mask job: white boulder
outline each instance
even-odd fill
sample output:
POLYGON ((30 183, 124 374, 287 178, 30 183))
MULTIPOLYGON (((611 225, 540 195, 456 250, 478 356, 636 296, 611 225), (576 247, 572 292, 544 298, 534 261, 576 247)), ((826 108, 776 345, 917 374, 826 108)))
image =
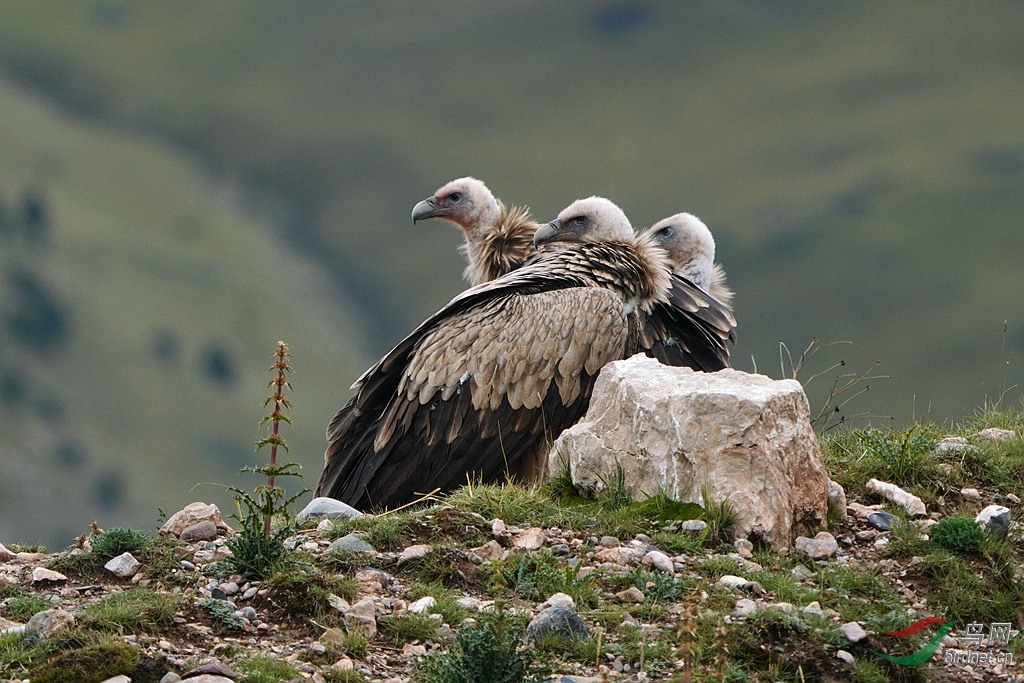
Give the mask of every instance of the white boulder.
POLYGON ((597 492, 620 479, 635 501, 660 492, 676 500, 702 503, 701 488, 706 488, 716 502, 727 501, 737 516, 736 537, 755 536, 778 550, 789 545, 796 534, 817 531, 826 519, 829 481, 810 420, 808 403, 801 384, 794 380, 778 380, 729 369, 709 374, 663 364, 640 355, 606 365, 598 378, 586 417, 557 438, 549 462, 552 473, 567 465, 574 484, 597 492))

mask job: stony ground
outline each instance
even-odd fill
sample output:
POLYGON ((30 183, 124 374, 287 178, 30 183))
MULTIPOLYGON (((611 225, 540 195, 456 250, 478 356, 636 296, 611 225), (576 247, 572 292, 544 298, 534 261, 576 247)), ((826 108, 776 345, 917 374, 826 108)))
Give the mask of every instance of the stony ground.
MULTIPOLYGON (((1016 523, 1004 534, 986 534, 975 547, 939 547, 927 536, 938 519, 975 515, 992 503, 1019 511, 1024 451, 1016 434, 994 447, 969 439, 955 449, 936 446, 941 429, 930 427, 934 434, 916 471, 931 477, 905 486, 925 501, 927 513, 919 516, 867 492, 868 473, 852 465, 874 455, 862 435, 844 436, 826 447, 831 469, 843 465, 848 506, 831 517, 829 531, 781 553, 730 540, 727 510, 710 505, 700 520, 680 521, 680 507, 613 500, 584 501, 554 489, 496 486, 466 488, 441 501, 381 517, 310 521, 286 541, 288 566, 261 582, 231 571, 224 532, 214 521, 183 535, 140 538, 124 530, 86 531, 77 548, 53 554, 8 543, 0 552, 0 680, 172 681, 191 672, 194 681, 350 681, 473 680, 432 678, 412 663, 428 653, 458 652, 457 634, 492 623, 529 641, 518 653, 531 666, 567 681, 720 680, 783 681, 919 681, 1018 680, 1024 655, 1016 632, 1024 618, 1024 555, 1016 523), (939 628, 933 625, 908 638, 887 635, 929 615, 955 622, 930 659, 919 666, 893 664, 876 655, 907 656, 920 649, 939 628), (1009 642, 972 641, 971 623, 988 633, 999 622, 1013 625, 1009 642), (962 651, 1015 660, 1011 663, 948 663, 943 660, 962 651), (118 545, 98 541, 111 533, 126 533, 122 543, 139 547, 105 569, 118 545), (570 639, 532 621, 541 614, 579 628, 570 639), (53 674, 63 655, 87 664, 84 673, 53 674), (973 469, 1004 466, 1002 479, 973 469)), ((882 435, 895 449, 914 431, 882 435)))

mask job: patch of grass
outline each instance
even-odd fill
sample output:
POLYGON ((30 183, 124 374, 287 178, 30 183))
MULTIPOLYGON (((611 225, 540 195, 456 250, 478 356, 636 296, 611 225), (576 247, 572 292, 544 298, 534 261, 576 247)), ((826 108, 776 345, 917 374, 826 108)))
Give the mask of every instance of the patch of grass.
POLYGON ((537 648, 520 649, 519 645, 523 628, 521 623, 499 610, 492 614, 482 614, 480 624, 476 626, 464 626, 455 632, 457 644, 449 651, 428 653, 413 664, 413 680, 419 683, 539 683, 547 679, 550 671, 546 664, 539 660, 537 648))
POLYGON ((101 560, 106 561, 127 552, 134 555, 150 547, 154 542, 153 536, 148 533, 125 528, 113 528, 91 538, 91 552, 101 560))
POLYGON ((386 639, 393 645, 400 646, 404 643, 414 640, 437 640, 436 630, 441 623, 425 615, 410 613, 402 613, 381 618, 377 623, 386 635, 386 639))
POLYGON ((319 621, 334 613, 329 603, 329 596, 333 594, 343 597, 354 597, 355 593, 352 584, 354 579, 326 574, 311 566, 303 568, 299 567, 274 575, 265 583, 265 596, 275 605, 278 612, 291 618, 311 618, 319 621))
POLYGON ((455 554, 450 550, 443 547, 435 547, 432 551, 421 557, 414 558, 403 564, 400 570, 401 574, 423 583, 439 583, 445 585, 454 585, 461 582, 462 578, 459 574, 453 558, 455 554))
POLYGON ((332 667, 327 671, 322 674, 326 683, 364 683, 366 679, 362 674, 354 669, 350 669, 344 670, 332 667))
POLYGON ((886 668, 879 663, 863 657, 857 657, 852 665, 851 678, 852 683, 889 683, 891 679, 886 668))
POLYGON ((981 548, 984 537, 984 532, 973 517, 961 516, 949 516, 940 520, 929 529, 930 542, 937 546, 954 553, 962 555, 978 552, 981 548))
POLYGON ((111 632, 125 632, 140 631, 148 633, 158 632, 162 627, 170 623, 179 605, 179 597, 174 594, 140 588, 132 588, 125 591, 109 595, 98 602, 86 607, 79 622, 82 628, 111 632))
POLYGON ((721 543, 730 544, 733 539, 733 532, 736 522, 736 516, 727 500, 716 502, 709 489, 703 488, 701 492, 704 511, 700 518, 707 522, 707 527, 703 533, 705 547, 712 547, 721 543))
POLYGON ((397 550, 404 544, 403 536, 409 534, 409 528, 412 522, 411 514, 404 512, 375 516, 368 515, 349 519, 336 520, 330 534, 331 539, 339 538, 353 532, 358 532, 366 542, 379 551, 392 551, 397 550))
POLYGON ((417 583, 410 587, 408 594, 409 600, 417 600, 427 596, 435 598, 436 604, 430 612, 442 615, 443 622, 453 626, 461 623, 467 615, 467 610, 457 603, 457 599, 462 596, 459 592, 437 583, 429 584, 417 583))
POLYGON ((936 460, 932 452, 938 440, 938 427, 930 424, 916 424, 902 432, 894 431, 886 434, 877 429, 856 430, 852 432, 855 441, 860 447, 860 454, 846 463, 848 467, 845 476, 859 478, 861 485, 871 477, 902 486, 926 486, 937 477, 936 460))
POLYGON ((525 524, 536 526, 570 526, 573 519, 581 520, 582 516, 558 504, 537 485, 524 485, 502 484, 471 484, 456 490, 446 497, 445 502, 455 507, 477 513, 487 520, 498 518, 510 525, 525 524))
POLYGON ((658 603, 666 603, 674 600, 693 587, 692 582, 679 580, 674 575, 657 572, 641 566, 633 569, 623 575, 610 578, 609 583, 619 588, 634 586, 644 592, 647 600, 658 603))
POLYGON ((596 581, 593 573, 580 577, 578 568, 564 562, 547 551, 542 551, 530 553, 517 551, 509 554, 505 561, 491 563, 491 575, 492 589, 510 589, 519 597, 534 601, 545 600, 553 594, 559 592, 569 595, 579 607, 596 604, 598 596, 596 581))
POLYGON ((260 655, 239 662, 234 666, 243 674, 237 679, 239 683, 278 683, 296 678, 297 672, 293 664, 282 659, 260 655))
POLYGON ((341 655, 345 655, 356 658, 361 658, 365 657, 369 649, 370 642, 366 635, 356 629, 348 628, 345 629, 339 628, 333 630, 340 635, 340 638, 333 638, 328 642, 321 641, 328 649, 329 653, 336 658, 341 655))
POLYGON ((34 683, 65 683, 70 680, 79 683, 99 683, 114 676, 131 674, 140 661, 140 654, 139 650, 114 637, 107 637, 96 641, 68 649, 62 649, 28 667, 29 676, 34 683))
POLYGON ((919 527, 913 522, 901 519, 897 519, 892 526, 888 537, 889 541, 882 553, 884 557, 894 557, 907 558, 925 554, 928 549, 928 541, 923 539, 919 527))
POLYGON ((3 608, 1 613, 8 619, 14 621, 23 622, 28 621, 33 615, 54 607, 51 603, 39 597, 32 595, 19 595, 19 596, 11 598, 9 603, 3 608))

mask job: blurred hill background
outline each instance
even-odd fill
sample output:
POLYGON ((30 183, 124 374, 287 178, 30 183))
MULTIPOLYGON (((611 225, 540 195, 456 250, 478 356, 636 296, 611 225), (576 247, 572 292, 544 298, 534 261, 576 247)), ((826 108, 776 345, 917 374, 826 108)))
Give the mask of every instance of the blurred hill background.
POLYGON ((0 540, 66 545, 94 518, 103 526, 155 527, 159 516, 197 498, 232 509, 224 484, 254 485, 237 471, 266 457, 253 455, 274 343, 283 338, 293 346, 294 426, 285 434, 311 488, 320 474, 325 428, 359 372, 463 287, 456 231, 442 224, 409 225, 410 207, 449 179, 476 174, 507 202, 528 205, 545 221, 575 198, 599 193, 621 204, 638 228, 685 209, 710 225, 737 297, 739 337, 734 366, 780 377, 779 339, 797 354, 812 338, 853 343, 825 348, 799 373, 802 380, 842 359, 846 365, 809 383, 812 406, 820 406, 837 372, 862 372, 879 360, 879 379, 844 412, 879 426, 911 417, 958 418, 999 399, 1019 403, 1024 320, 1024 5, 1016 1, 819 3, 807 0, 516 2, 58 2, 11 0, 0 5, 0 402, 3 408, 0 540))

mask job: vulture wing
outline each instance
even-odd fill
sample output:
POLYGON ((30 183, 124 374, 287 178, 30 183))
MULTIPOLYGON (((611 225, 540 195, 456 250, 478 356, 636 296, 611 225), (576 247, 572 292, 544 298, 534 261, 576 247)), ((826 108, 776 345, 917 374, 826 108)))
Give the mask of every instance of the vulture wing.
POLYGON ((637 349, 640 322, 626 287, 607 284, 625 280, 635 269, 619 267, 630 256, 628 246, 603 242, 554 247, 536 254, 529 263, 507 275, 465 291, 426 321, 355 382, 356 395, 335 417, 328 429, 329 446, 317 494, 341 499, 361 509, 398 506, 414 499, 417 492, 453 489, 475 476, 490 482, 546 449, 555 437, 585 414, 595 377, 605 363, 630 356, 637 349))
POLYGON ((640 342, 643 352, 667 365, 689 367, 696 370, 712 372, 729 367, 730 344, 735 344, 735 318, 723 304, 683 277, 674 274, 671 279, 671 287, 665 300, 658 302, 644 321, 640 342))

